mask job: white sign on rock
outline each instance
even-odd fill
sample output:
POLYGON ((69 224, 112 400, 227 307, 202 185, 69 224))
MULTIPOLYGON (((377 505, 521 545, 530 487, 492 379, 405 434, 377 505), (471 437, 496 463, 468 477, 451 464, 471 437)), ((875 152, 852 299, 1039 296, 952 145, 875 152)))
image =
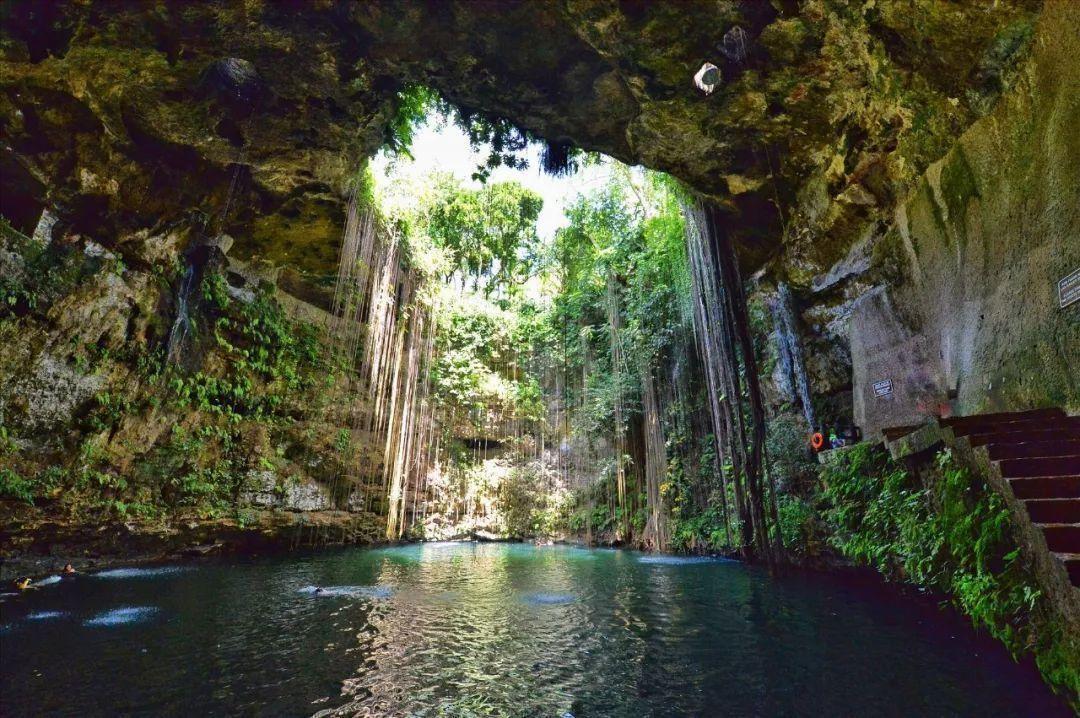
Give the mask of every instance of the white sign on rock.
POLYGON ((1077 301, 1080 300, 1080 269, 1077 269, 1065 277, 1058 281, 1058 291, 1060 308, 1064 308, 1077 301))
POLYGON ((893 383, 891 379, 885 379, 873 383, 872 385, 875 396, 880 397, 891 395, 893 391, 893 383))

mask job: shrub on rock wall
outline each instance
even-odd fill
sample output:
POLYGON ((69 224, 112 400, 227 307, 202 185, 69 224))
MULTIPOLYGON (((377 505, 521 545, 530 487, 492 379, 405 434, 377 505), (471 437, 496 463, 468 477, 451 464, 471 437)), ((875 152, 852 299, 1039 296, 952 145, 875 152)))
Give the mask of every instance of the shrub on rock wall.
POLYGON ((824 469, 821 505, 831 531, 829 543, 844 555, 887 576, 941 591, 978 626, 1004 643, 1015 657, 1031 651, 1046 680, 1076 701, 1080 693, 1080 649, 1057 623, 1019 547, 1004 499, 988 487, 985 481, 957 464, 948 450, 938 454, 934 467, 920 479, 891 460, 881 448, 863 444, 845 452, 824 469))
POLYGON ((269 287, 259 288, 243 300, 233 299, 220 271, 209 271, 191 294, 191 359, 182 367, 166 359, 164 349, 171 299, 179 267, 127 268, 116 258, 79 239, 41 243, 0 224, 0 376, 0 467, 0 498, 14 499, 3 510, 40 512, 91 521, 113 518, 157 518, 174 509, 216 515, 236 507, 244 478, 254 470, 278 470, 282 477, 307 471, 316 479, 333 473, 332 460, 298 463, 284 452, 297 445, 317 451, 332 441, 336 417, 319 415, 334 377, 316 328, 289 315, 269 287))

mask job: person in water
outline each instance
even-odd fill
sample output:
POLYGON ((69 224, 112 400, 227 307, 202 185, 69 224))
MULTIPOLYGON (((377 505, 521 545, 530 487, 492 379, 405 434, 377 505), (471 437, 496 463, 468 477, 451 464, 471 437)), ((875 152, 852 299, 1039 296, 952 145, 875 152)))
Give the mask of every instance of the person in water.
POLYGON ((62 572, 62 576, 65 578, 73 577, 76 573, 76 571, 71 563, 67 563, 63 568, 62 572))
POLYGON ((33 580, 28 577, 24 577, 17 579, 14 583, 15 588, 20 591, 27 590, 31 588, 36 588, 31 585, 33 580))

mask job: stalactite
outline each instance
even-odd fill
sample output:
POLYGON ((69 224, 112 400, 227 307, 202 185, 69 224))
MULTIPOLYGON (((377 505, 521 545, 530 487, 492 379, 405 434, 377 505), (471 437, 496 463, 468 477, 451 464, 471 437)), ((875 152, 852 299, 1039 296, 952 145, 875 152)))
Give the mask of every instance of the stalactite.
POLYGON ((181 364, 184 348, 191 330, 191 322, 189 314, 189 303, 192 291, 196 283, 196 269, 195 264, 189 261, 177 293, 177 309, 176 316, 170 331, 166 347, 166 362, 170 364, 181 364))

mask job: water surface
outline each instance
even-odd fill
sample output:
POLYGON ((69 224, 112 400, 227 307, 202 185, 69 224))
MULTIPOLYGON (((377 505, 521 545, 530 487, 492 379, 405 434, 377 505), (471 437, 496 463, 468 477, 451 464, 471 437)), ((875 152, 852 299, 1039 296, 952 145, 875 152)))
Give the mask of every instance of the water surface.
POLYGON ((0 715, 203 715, 626 716, 1037 716, 1068 715, 1029 664, 1014 664, 1002 648, 929 600, 870 582, 820 575, 769 576, 759 569, 721 560, 682 560, 611 550, 464 543, 425 545, 107 571, 4 598, 0 608, 0 715))

